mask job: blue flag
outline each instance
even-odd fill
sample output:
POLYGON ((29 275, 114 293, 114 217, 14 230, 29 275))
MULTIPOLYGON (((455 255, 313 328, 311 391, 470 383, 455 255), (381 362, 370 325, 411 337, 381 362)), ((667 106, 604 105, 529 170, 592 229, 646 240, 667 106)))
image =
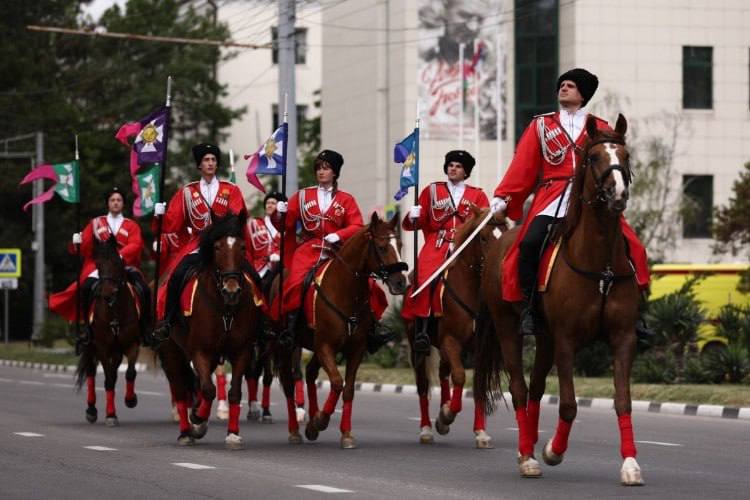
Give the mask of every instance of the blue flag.
POLYGON ((398 201, 404 197, 408 192, 409 188, 417 185, 419 178, 418 164, 419 140, 419 129, 415 127, 414 131, 399 143, 395 145, 394 152, 394 162, 401 164, 400 189, 393 198, 398 201))

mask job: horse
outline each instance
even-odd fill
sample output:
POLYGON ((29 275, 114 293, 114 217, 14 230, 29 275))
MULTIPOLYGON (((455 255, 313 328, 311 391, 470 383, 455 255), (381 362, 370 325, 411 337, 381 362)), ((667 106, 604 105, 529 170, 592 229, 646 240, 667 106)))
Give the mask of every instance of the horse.
POLYGON ((178 445, 191 445, 206 434, 212 403, 216 396, 216 388, 212 380, 212 374, 221 360, 226 359, 231 363, 233 375, 228 393, 229 407, 228 430, 224 445, 229 449, 240 449, 245 446, 239 432, 239 418, 243 375, 247 370, 260 323, 262 301, 258 286, 247 271, 243 233, 245 225, 244 217, 232 215, 223 218, 216 218, 210 227, 202 233, 199 252, 200 264, 194 273, 197 280, 193 293, 192 310, 189 316, 181 315, 174 325, 168 340, 159 348, 159 354, 170 384, 174 389, 180 429, 178 445), (188 407, 192 398, 193 380, 191 361, 198 377, 197 390, 199 402, 192 410, 188 421, 188 407))
MULTIPOLYGON (((352 406, 357 371, 366 350, 366 333, 375 320, 369 306, 369 279, 372 274, 385 283, 392 294, 401 295, 405 292, 407 264, 400 259, 400 243, 396 230, 399 221, 397 216, 386 222, 374 212, 369 223, 347 240, 339 250, 326 249, 332 256, 329 266, 319 284, 314 285, 318 295, 315 305, 315 326, 313 330, 304 321, 297 322, 295 340, 298 345, 312 351, 313 355, 306 367, 305 378, 308 391, 308 410, 309 420, 305 428, 305 437, 314 442, 321 431, 326 430, 339 398, 343 394, 343 411, 340 427, 341 435, 340 446, 345 449, 357 448, 356 440, 351 431, 352 406), (321 367, 325 370, 331 385, 330 393, 321 411, 318 405, 316 381, 321 367), (341 376, 336 363, 337 353, 342 353, 346 363, 345 378, 341 376)), ((287 402, 289 443, 296 444, 302 443, 296 413, 292 356, 279 356, 279 374, 287 402)))
MULTIPOLYGON (((547 330, 537 337, 536 355, 528 389, 523 376, 521 347, 523 339, 518 335, 519 318, 512 304, 502 301, 500 284, 502 277, 500 266, 487 266, 483 283, 483 295, 489 306, 496 329, 496 336, 486 336, 484 347, 480 349, 475 382, 480 398, 491 404, 500 381, 500 367, 503 360, 510 377, 510 389, 519 429, 519 471, 523 477, 540 477, 541 470, 533 454, 538 437, 539 406, 545 389, 546 378, 554 362, 559 380, 559 417, 555 434, 544 446, 542 457, 546 465, 560 464, 568 445, 568 438, 577 410, 573 381, 575 352, 581 347, 599 338, 608 340, 614 359, 614 406, 618 421, 623 462, 620 471, 621 485, 643 485, 640 467, 637 462, 631 416, 630 373, 636 349, 636 323, 638 316, 639 292, 620 225, 622 214, 627 205, 631 175, 625 138, 627 120, 619 114, 614 130, 599 130, 593 117, 587 118, 586 127, 589 138, 581 153, 581 161, 574 173, 569 207, 563 222, 558 252, 541 304, 547 330)), ((499 263, 518 232, 513 231, 505 234, 487 258, 499 263)))
POLYGON ((128 365, 125 375, 126 381, 125 405, 129 408, 136 407, 138 400, 134 387, 136 372, 135 365, 138 357, 141 334, 140 314, 147 314, 146 310, 141 312, 134 286, 128 282, 125 265, 118 252, 115 236, 109 238, 101 242, 95 239, 94 256, 98 277, 91 290, 92 297, 90 311, 83 311, 92 333, 92 341, 85 346, 80 356, 76 372, 76 388, 81 389, 85 377, 87 385, 87 401, 86 418, 89 423, 97 422, 98 415, 96 404, 95 379, 98 362, 102 364, 105 378, 106 410, 106 426, 113 427, 119 425, 115 405, 115 388, 118 372, 123 356, 127 357, 128 365))
MULTIPOLYGON (((492 219, 456 258, 439 278, 443 286, 443 308, 442 315, 431 320, 429 331, 433 346, 437 348, 440 354, 438 373, 441 387, 440 410, 435 422, 435 428, 440 435, 447 435, 451 425, 462 408, 462 397, 466 377, 462 356, 463 352, 473 348, 475 331, 489 325, 488 313, 481 307, 479 294, 481 274, 484 264, 484 254, 489 243, 497 239, 507 227, 503 216, 492 219), (453 384, 452 393, 448 379, 449 375, 453 384)), ((432 444, 434 440, 429 413, 429 384, 425 356, 418 357, 414 356, 413 362, 421 415, 419 440, 420 444, 432 444)), ((486 431, 484 407, 475 400, 474 422, 475 446, 479 449, 489 449, 493 447, 491 438, 486 431)), ((459 248, 472 232, 460 227, 456 235, 454 247, 459 248)), ((406 327, 409 342, 413 352, 415 321, 406 327)), ((486 212, 472 205, 473 218, 483 218, 486 212)))

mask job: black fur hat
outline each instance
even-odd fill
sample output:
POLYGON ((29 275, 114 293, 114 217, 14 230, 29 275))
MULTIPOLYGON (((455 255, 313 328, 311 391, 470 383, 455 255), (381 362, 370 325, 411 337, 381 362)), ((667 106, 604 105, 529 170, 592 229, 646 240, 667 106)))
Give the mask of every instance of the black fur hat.
POLYGON ((594 94, 598 87, 598 79, 595 75, 584 69, 580 68, 576 68, 568 71, 559 76, 557 83, 558 92, 563 81, 568 80, 573 81, 576 85, 583 99, 582 106, 585 107, 594 94))
POLYGON ((215 145, 208 143, 202 143, 194 146, 193 145, 192 152, 196 162, 196 166, 199 167, 204 157, 208 154, 213 154, 216 158, 218 167, 220 165, 221 153, 220 149, 215 145))
POLYGON ((445 155, 444 172, 447 174, 448 165, 452 162, 456 162, 461 163, 466 174, 466 178, 468 178, 476 162, 473 156, 465 150, 452 150, 445 155))

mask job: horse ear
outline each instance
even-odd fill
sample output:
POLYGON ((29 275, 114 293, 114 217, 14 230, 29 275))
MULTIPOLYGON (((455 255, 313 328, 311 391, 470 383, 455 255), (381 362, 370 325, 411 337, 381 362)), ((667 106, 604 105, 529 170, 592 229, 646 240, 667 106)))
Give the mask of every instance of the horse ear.
POLYGON ((627 121, 625 117, 620 113, 618 116, 615 127, 615 131, 619 134, 624 137, 626 133, 627 129, 627 121))
POLYGON ((375 226, 380 220, 377 211, 373 211, 371 216, 370 225, 371 228, 375 226))
POLYGON ((593 115, 589 115, 586 122, 586 130, 589 138, 593 139, 599 133, 597 125, 597 120, 593 115))

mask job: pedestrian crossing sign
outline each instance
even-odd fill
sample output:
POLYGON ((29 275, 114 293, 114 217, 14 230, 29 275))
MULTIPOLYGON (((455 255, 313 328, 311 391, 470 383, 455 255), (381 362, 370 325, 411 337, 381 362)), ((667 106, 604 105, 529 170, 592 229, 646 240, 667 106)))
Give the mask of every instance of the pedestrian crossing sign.
POLYGON ((0 279, 5 278, 17 278, 21 277, 21 265, 22 261, 21 256, 21 249, 10 249, 6 248, 4 249, 0 249, 0 279))

